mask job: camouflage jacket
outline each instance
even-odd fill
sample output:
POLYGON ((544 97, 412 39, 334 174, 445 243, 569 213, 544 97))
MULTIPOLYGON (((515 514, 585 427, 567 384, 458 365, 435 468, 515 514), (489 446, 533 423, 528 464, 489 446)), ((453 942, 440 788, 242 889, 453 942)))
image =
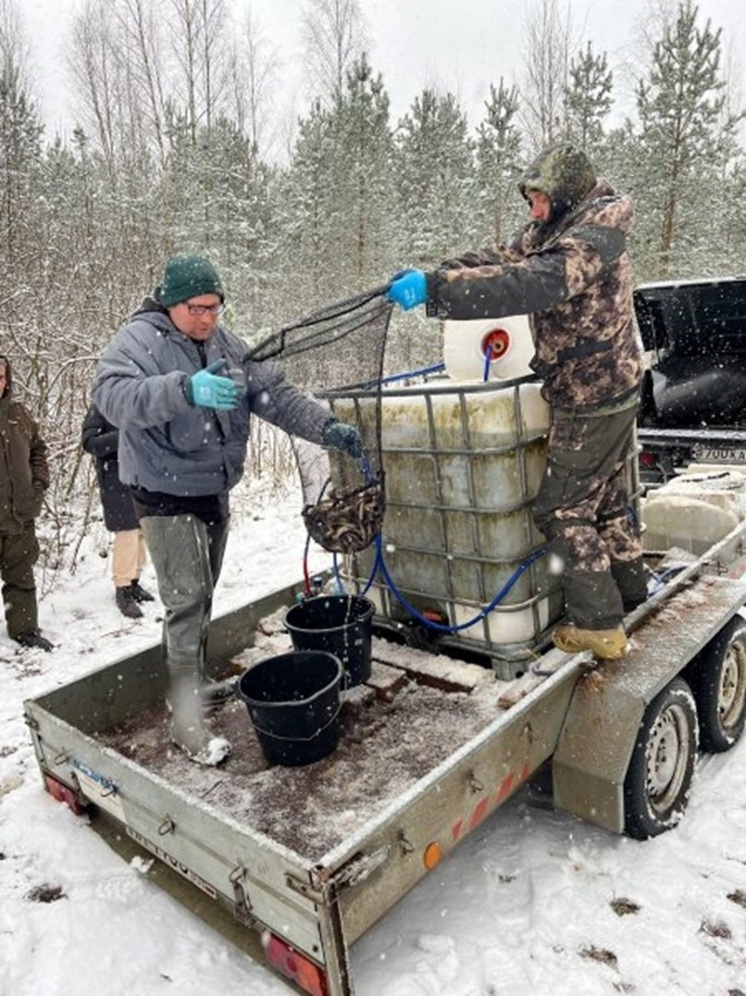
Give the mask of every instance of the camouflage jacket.
POLYGON ((428 292, 427 309, 429 315, 459 319, 494 318, 527 313, 530 317, 535 353, 531 366, 544 381, 543 395, 551 405, 566 409, 595 409, 616 404, 635 395, 642 377, 643 355, 633 319, 631 264, 625 243, 633 221, 633 208, 629 197, 618 195, 601 181, 571 213, 563 217, 552 228, 533 222, 520 231, 508 246, 472 253, 447 263, 427 277, 428 292))

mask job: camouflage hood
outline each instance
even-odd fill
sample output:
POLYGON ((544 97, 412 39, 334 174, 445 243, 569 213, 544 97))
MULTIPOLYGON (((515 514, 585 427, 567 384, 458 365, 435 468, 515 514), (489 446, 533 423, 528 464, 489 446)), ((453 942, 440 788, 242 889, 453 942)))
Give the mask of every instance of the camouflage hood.
POLYGON ((526 200, 528 191, 535 190, 545 193, 551 203, 551 214, 545 226, 551 227, 567 214, 574 210, 593 189, 597 182, 595 172, 586 154, 581 150, 567 144, 561 144, 548 147, 542 151, 526 171, 519 184, 520 193, 526 200))

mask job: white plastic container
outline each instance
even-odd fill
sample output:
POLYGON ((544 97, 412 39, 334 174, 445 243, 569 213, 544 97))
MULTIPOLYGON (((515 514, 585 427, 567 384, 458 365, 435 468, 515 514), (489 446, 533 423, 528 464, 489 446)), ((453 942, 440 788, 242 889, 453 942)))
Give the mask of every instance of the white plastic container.
POLYGON ((448 319, 443 322, 443 357, 447 376, 454 381, 503 381, 531 374, 529 364, 534 352, 533 344, 527 315, 519 315, 497 319, 460 321, 448 319))

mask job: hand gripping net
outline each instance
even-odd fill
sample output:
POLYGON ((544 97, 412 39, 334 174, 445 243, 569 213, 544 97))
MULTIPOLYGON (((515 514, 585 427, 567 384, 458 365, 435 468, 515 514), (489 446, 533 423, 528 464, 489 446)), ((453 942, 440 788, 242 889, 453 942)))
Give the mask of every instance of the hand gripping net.
POLYGON ((385 286, 330 305, 278 331, 249 352, 250 361, 277 361, 289 382, 329 403, 330 410, 340 422, 356 425, 363 439, 364 455, 359 461, 335 450, 327 450, 293 436, 292 441, 300 475, 304 505, 302 513, 310 537, 327 551, 345 554, 357 553, 371 544, 382 525, 385 508, 384 480, 381 452, 381 387, 387 332, 393 305, 385 298, 385 286))

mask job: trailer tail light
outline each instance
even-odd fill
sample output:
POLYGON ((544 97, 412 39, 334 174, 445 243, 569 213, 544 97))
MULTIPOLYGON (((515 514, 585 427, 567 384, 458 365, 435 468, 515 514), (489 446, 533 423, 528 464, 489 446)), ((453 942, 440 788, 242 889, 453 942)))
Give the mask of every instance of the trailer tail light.
POLYGON ((322 969, 304 955, 298 952, 282 939, 266 931, 262 937, 262 943, 267 959, 271 965, 288 978, 295 982, 301 990, 311 996, 328 996, 328 990, 326 976, 322 969))
POLYGON ((80 815, 85 812, 85 807, 81 802, 76 792, 72 789, 48 773, 44 773, 44 785, 47 792, 55 799, 60 802, 66 803, 73 813, 80 815))

